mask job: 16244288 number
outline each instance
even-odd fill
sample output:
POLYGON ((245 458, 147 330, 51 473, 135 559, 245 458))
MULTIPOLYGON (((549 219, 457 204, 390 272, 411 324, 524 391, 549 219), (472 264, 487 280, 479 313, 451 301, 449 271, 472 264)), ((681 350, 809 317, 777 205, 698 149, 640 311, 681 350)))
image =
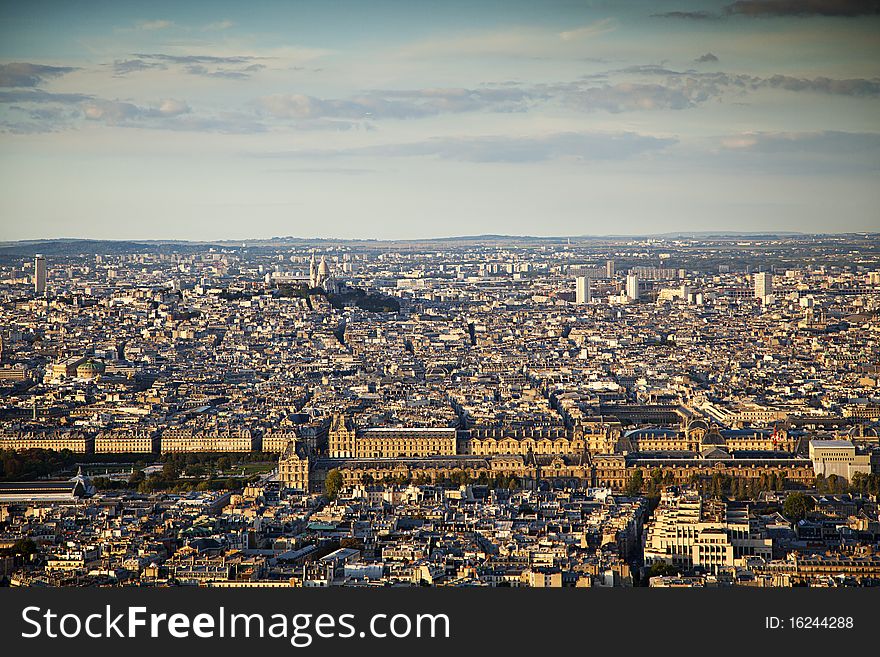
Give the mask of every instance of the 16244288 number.
POLYGON ((801 617, 797 616, 789 617, 789 627, 793 629, 851 629, 854 625, 854 621, 853 617, 846 617, 842 616, 838 617, 820 617, 816 616, 812 617, 808 616, 801 617))

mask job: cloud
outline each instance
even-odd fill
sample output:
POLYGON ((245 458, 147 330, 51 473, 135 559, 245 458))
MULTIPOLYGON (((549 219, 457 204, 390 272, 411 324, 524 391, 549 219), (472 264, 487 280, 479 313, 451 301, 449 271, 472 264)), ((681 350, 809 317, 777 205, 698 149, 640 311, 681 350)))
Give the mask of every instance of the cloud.
MULTIPOLYGON (((622 75, 638 77, 665 77, 663 85, 651 85, 654 89, 647 89, 644 84, 636 84, 626 87, 620 83, 614 87, 594 88, 600 91, 586 90, 599 98, 606 96, 612 101, 616 95, 621 96, 623 109, 627 104, 626 97, 639 95, 648 92, 661 96, 665 95, 656 86, 664 86, 670 91, 680 90, 692 105, 716 97, 721 97, 727 92, 739 93, 764 89, 778 89, 795 92, 809 92, 843 96, 872 97, 880 95, 880 78, 857 78, 845 79, 821 77, 811 78, 801 78, 779 74, 767 77, 721 72, 702 72, 694 70, 677 71, 656 65, 640 65, 602 72, 580 80, 581 86, 592 80, 622 75)), ((675 95, 665 94, 670 99, 676 99, 675 95)), ((608 102, 609 106, 613 108, 613 102, 608 102)))
POLYGON ((558 133, 539 137, 517 137, 495 136, 440 139, 418 143, 375 149, 374 154, 409 156, 416 155, 471 162, 491 162, 522 163, 566 159, 578 161, 612 160, 625 159, 649 151, 660 150, 675 143, 675 139, 663 139, 631 133, 608 134, 594 133, 558 133))
POLYGON ((174 26, 174 22, 167 20, 153 20, 149 21, 141 21, 135 24, 136 29, 147 31, 152 31, 166 29, 174 26))
POLYGON ((693 60, 698 63, 718 62, 719 58, 711 52, 708 52, 693 60))
POLYGON ((493 88, 488 87, 475 89, 461 88, 428 88, 413 90, 381 90, 359 97, 360 101, 373 108, 373 112, 381 115, 386 112, 418 116, 476 111, 513 112, 526 110, 531 102, 542 95, 536 88, 509 87, 493 88))
POLYGON ((13 120, 0 120, 0 132, 7 132, 17 134, 31 134, 51 132, 55 132, 64 127, 71 122, 79 118, 80 114, 77 109, 65 106, 44 105, 40 106, 27 106, 11 105, 6 109, 11 110, 7 113, 13 120))
POLYGON ((746 171, 791 174, 829 175, 840 176, 846 174, 857 175, 880 171, 880 133, 862 132, 819 131, 815 132, 751 132, 725 136, 718 140, 718 149, 703 158, 705 164, 746 171))
POLYGON ((642 110, 672 109, 677 110, 692 107, 695 103, 706 99, 696 97, 685 89, 656 84, 621 83, 587 88, 569 93, 565 102, 570 106, 583 111, 603 110, 613 113, 642 110))
POLYGON ((83 104, 83 114, 87 120, 104 123, 109 126, 178 131, 203 132, 230 134, 248 134, 266 131, 266 126, 251 115, 238 112, 223 112, 212 115, 196 115, 185 102, 174 99, 166 99, 154 106, 143 106, 127 101, 114 101, 97 99, 83 104))
POLYGON ((739 0, 724 7, 720 14, 709 11, 670 11, 651 15, 655 18, 674 18, 700 21, 715 20, 729 16, 742 16, 750 18, 759 18, 789 16, 801 17, 820 16, 850 17, 880 15, 880 0, 739 0))
POLYGON ((616 28, 616 22, 611 18, 606 18, 581 27, 559 33, 559 37, 564 41, 573 41, 588 38, 612 31, 616 28))
POLYGON ((258 58, 247 56, 222 56, 200 55, 171 55, 163 53, 134 53, 133 56, 147 60, 155 60, 179 64, 193 64, 197 63, 206 64, 242 64, 250 62, 258 58))
POLYGON ((376 173, 377 169, 359 168, 331 167, 293 167, 291 168, 281 168, 267 169, 266 172, 271 173, 294 173, 317 174, 327 174, 353 176, 376 173))
POLYGON ((757 138, 752 134, 746 134, 734 136, 726 137, 721 140, 722 148, 736 150, 745 149, 749 149, 753 147, 757 144, 757 138))
POLYGON ((112 125, 143 116, 146 111, 132 103, 116 101, 102 100, 95 100, 84 104, 83 111, 85 118, 89 120, 99 120, 112 125))
POLYGON ((672 11, 654 14, 653 17, 694 20, 710 20, 722 18, 726 16, 738 16, 758 18, 767 17, 806 17, 815 16, 838 17, 854 17, 880 14, 880 0, 739 0, 725 6, 720 14, 707 11, 672 11))
POLYGON ((880 169, 880 133, 829 131, 818 132, 754 132, 726 137, 721 140, 722 147, 729 150, 748 151, 766 153, 811 153, 845 155, 860 153, 874 153, 877 165, 880 169))
POLYGON ((149 62, 135 58, 137 59, 115 60, 112 66, 115 77, 124 76, 130 73, 154 69, 167 69, 166 65, 160 62, 149 62))
MULTIPOLYGON (((293 121, 338 120, 354 121, 393 119, 417 119, 442 115, 475 112, 509 113, 527 111, 542 104, 557 103, 586 112, 603 111, 613 113, 659 110, 683 110, 732 93, 738 95, 764 88, 791 91, 869 97, 880 95, 880 80, 859 79, 805 78, 777 75, 766 78, 720 72, 678 71, 654 64, 628 67, 583 77, 572 82, 534 85, 503 84, 497 87, 485 86, 477 88, 432 88, 405 90, 372 90, 347 98, 321 98, 304 94, 275 94, 260 97, 253 102, 259 114, 277 119, 293 121), (611 76, 631 78, 617 83, 597 83, 611 76), (661 83, 649 78, 664 78, 661 83)), ((699 59, 704 62, 718 61, 714 55, 707 53, 699 59)))
POLYGON ((213 22, 206 25, 201 30, 208 31, 222 31, 232 27, 236 24, 229 20, 220 20, 222 21, 213 22))
POLYGON ((880 14, 880 2, 876 0, 740 0, 725 7, 725 13, 729 15, 739 15, 752 17, 785 16, 822 16, 853 17, 880 14))
POLYGON ((62 76, 78 69, 74 67, 60 66, 51 66, 19 62, 0 65, 0 87, 34 87, 50 79, 62 76))
POLYGON ((0 91, 0 103, 40 103, 75 104, 94 99, 91 95, 75 93, 52 93, 37 89, 22 89, 11 91, 0 91))
POLYGON ((309 120, 323 118, 360 119, 411 119, 443 114, 479 111, 512 112, 525 110, 536 96, 538 92, 515 88, 494 88, 476 89, 454 88, 430 88, 413 90, 375 90, 346 99, 322 99, 302 94, 278 94, 261 97, 255 102, 260 111, 280 119, 309 120))
POLYGON ((250 74, 265 68, 265 66, 260 64, 253 64, 239 70, 220 68, 210 69, 204 65, 198 64, 192 64, 184 67, 184 71, 192 75, 198 75, 207 77, 231 79, 234 80, 242 80, 250 78, 250 74))
POLYGON ((348 149, 263 153, 251 154, 260 158, 383 157, 423 157, 479 163, 532 163, 554 160, 583 161, 595 161, 627 159, 648 152, 661 150, 677 143, 676 139, 655 137, 628 132, 612 133, 584 133, 567 132, 528 137, 506 136, 479 136, 439 138, 416 142, 380 145, 348 149))
POLYGON ((257 105, 259 109, 275 118, 282 119, 308 120, 322 118, 348 118, 359 119, 364 118, 370 114, 369 109, 365 106, 356 102, 330 99, 324 100, 311 96, 300 94, 276 94, 262 97, 257 100, 257 105))
POLYGON ((262 132, 266 130, 266 126, 252 115, 238 112, 222 112, 211 115, 196 115, 187 103, 179 99, 166 98, 153 105, 142 105, 131 101, 109 100, 81 94, 53 94, 37 90, 0 91, 0 103, 12 103, 8 108, 33 122, 7 122, 5 127, 8 131, 25 132, 46 132, 75 126, 77 120, 84 119, 89 122, 100 123, 108 126, 183 131, 212 132, 234 134, 262 132), (54 104, 59 107, 37 108, 29 107, 28 104, 54 104))
POLYGON ((775 75, 761 81, 760 86, 796 91, 810 91, 834 95, 857 96, 875 96, 880 95, 880 79, 836 79, 821 77, 811 79, 780 75, 775 75))
POLYGON ((265 68, 266 66, 258 61, 266 58, 246 56, 174 55, 160 53, 133 53, 131 59, 117 60, 112 65, 115 76, 124 76, 132 73, 155 69, 165 70, 172 66, 187 74, 208 77, 238 80, 248 79, 253 74, 265 68))
POLYGON ((164 99, 155 107, 143 107, 130 102, 98 99, 83 104, 83 110, 85 118, 91 120, 99 120, 111 125, 116 125, 133 120, 175 117, 188 113, 192 110, 185 102, 174 99, 164 99))
POLYGON ((652 14, 652 17, 677 19, 698 20, 710 20, 718 17, 716 15, 707 11, 670 11, 667 12, 652 14))
POLYGON ((189 107, 185 102, 174 99, 166 99, 161 101, 158 110, 161 115, 166 116, 176 116, 181 114, 188 113, 191 111, 189 107))

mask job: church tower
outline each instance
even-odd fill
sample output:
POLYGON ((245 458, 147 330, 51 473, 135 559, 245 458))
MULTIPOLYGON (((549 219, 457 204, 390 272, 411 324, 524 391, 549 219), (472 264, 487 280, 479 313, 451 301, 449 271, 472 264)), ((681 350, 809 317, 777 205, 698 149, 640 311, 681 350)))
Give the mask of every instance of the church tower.
POLYGON ((310 264, 310 276, 309 274, 310 287, 313 288, 318 287, 318 267, 316 262, 314 250, 312 252, 310 264))

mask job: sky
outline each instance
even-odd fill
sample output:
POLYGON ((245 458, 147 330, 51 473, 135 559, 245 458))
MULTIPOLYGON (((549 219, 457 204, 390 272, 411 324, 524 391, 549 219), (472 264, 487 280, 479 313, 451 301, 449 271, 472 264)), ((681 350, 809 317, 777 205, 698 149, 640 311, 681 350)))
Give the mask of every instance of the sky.
POLYGON ((243 240, 276 236, 399 239, 488 234, 565 236, 704 231, 862 232, 880 229, 880 0, 595 0, 448 0, 126 1, 0 2, 0 240, 49 238, 243 240))

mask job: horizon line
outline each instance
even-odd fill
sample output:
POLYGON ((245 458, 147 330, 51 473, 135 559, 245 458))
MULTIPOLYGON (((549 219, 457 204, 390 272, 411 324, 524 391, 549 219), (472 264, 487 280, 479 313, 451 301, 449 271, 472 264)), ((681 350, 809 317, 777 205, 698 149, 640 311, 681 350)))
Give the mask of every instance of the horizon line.
POLYGON ((310 237, 290 235, 276 235, 268 237, 197 239, 175 238, 120 238, 74 237, 70 236, 29 238, 0 241, 0 248, 7 248, 14 245, 66 242, 98 242, 167 244, 171 243, 192 244, 241 244, 273 242, 277 241, 324 242, 338 241, 347 243, 356 242, 381 243, 484 240, 492 239, 515 240, 539 240, 544 241, 563 240, 634 239, 723 236, 727 237, 764 236, 796 237, 815 236, 829 237, 854 235, 866 236, 880 236, 880 231, 859 231, 853 230, 833 232, 813 232, 774 230, 757 231, 713 230, 691 231, 683 230, 657 233, 607 234, 535 235, 488 233, 482 234, 405 238, 377 238, 332 236, 326 237, 310 237))

